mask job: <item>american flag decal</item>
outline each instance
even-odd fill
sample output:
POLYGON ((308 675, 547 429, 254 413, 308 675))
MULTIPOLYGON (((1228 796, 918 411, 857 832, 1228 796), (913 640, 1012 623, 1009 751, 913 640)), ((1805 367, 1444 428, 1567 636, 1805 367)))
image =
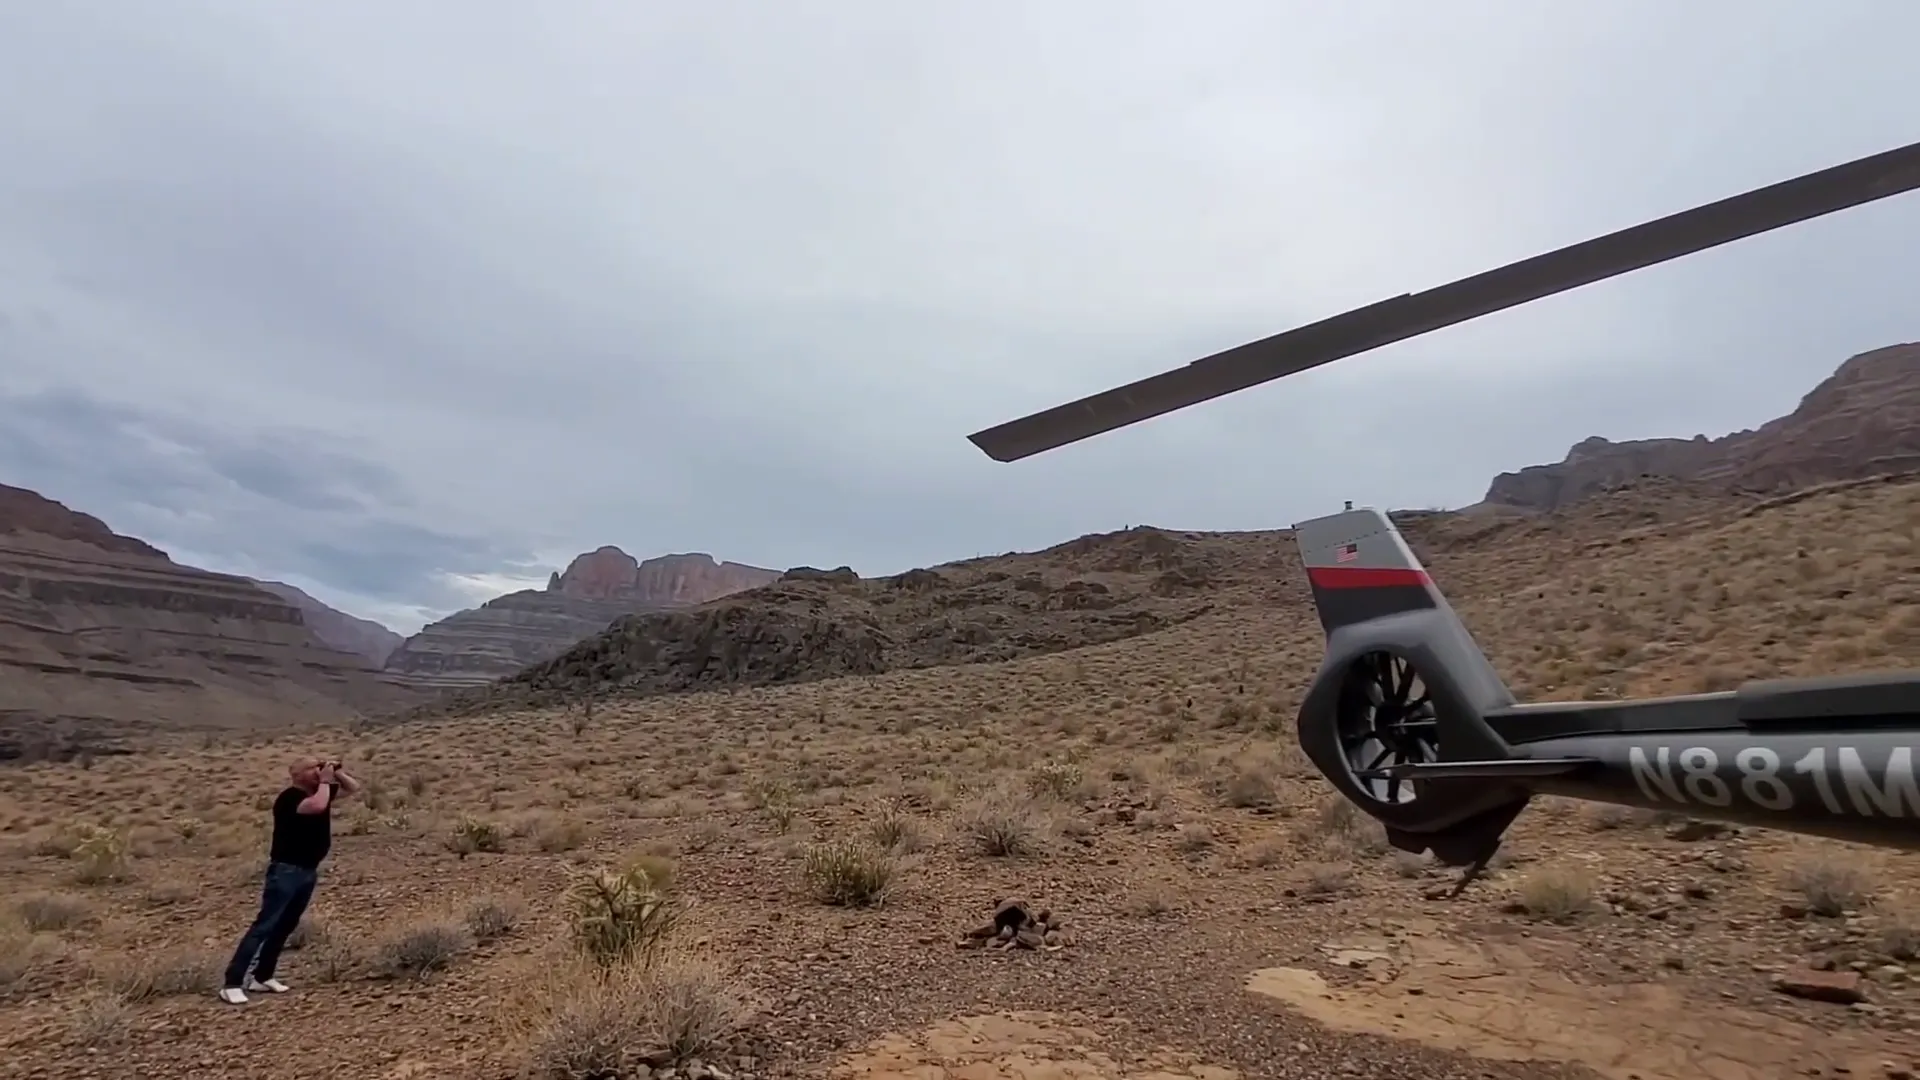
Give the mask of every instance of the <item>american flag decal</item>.
POLYGON ((1356 543, 1346 543, 1337 548, 1336 555, 1337 562, 1346 563, 1358 559, 1358 547, 1356 543))

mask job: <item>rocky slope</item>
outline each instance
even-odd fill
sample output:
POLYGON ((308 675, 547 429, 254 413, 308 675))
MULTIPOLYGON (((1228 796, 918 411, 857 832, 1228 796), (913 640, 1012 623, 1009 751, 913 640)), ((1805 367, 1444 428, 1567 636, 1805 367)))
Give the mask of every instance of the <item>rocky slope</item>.
POLYGON ((553 574, 546 589, 514 592, 431 624, 407 640, 387 658, 385 670, 424 687, 443 688, 481 685, 549 659, 607 628, 616 619, 637 613, 663 611, 700 604, 775 581, 780 572, 717 560, 706 554, 676 554, 640 561, 611 545, 577 556, 564 572, 553 574))
POLYGON ((970 560, 868 581, 849 570, 792 569, 773 584, 688 610, 631 615, 552 658, 492 686, 471 689, 426 708, 435 712, 570 698, 610 690, 637 697, 715 687, 777 684, 915 668, 1002 661, 1124 639, 1190 622, 1226 605, 1300 605, 1306 600, 1286 533, 1202 534, 1139 528, 1083 537, 1041 552, 970 560))
POLYGON ((325 646, 307 627, 302 610, 248 580, 179 565, 150 544, 112 532, 103 522, 28 490, 0 485, 0 759, 113 739, 147 729, 287 723, 305 719, 343 719, 356 712, 385 710, 419 701, 420 693, 381 675, 360 658, 325 646))
POLYGON ((1644 475, 1701 483, 1720 490, 1777 493, 1831 481, 1920 469, 1920 344, 1902 344, 1854 356, 1807 395, 1792 413, 1759 427, 1718 438, 1658 439, 1616 443, 1595 436, 1577 443, 1561 463, 1531 467, 1495 477, 1482 505, 1542 511, 1557 509, 1644 475))
POLYGON ((373 666, 379 667, 404 640, 402 635, 377 622, 356 617, 328 606, 295 586, 281 582, 256 580, 257 585, 301 609, 308 627, 321 642, 335 649, 362 657, 373 666))

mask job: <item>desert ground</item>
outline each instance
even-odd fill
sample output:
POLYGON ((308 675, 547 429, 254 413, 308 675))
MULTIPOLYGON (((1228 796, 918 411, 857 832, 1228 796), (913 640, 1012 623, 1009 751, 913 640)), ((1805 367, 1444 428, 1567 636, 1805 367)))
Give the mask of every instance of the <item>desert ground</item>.
MULTIPOLYGON (((139 754, 0 770, 0 1077, 633 1077, 698 1080, 799 1076, 1068 1080, 1266 1077, 1606 1077, 1612 1080, 1739 1080, 1791 1076, 1908 1077, 1920 1068, 1920 877, 1909 858, 1844 845, 1543 799, 1524 813, 1490 877, 1449 900, 1452 873, 1392 850, 1298 756, 1292 710, 1319 660, 1320 634, 1297 583, 1233 600, 1168 630, 1049 655, 770 687, 581 702, 348 729, 157 739, 139 754), (337 812, 335 846, 302 937, 281 970, 296 992, 231 1009, 211 997, 218 971, 256 904, 269 804, 291 755, 339 753, 370 788, 337 812), (1044 922, 1010 947, 967 937, 1011 897, 1044 922), (1802 970, 1863 974, 1861 1001, 1813 1001, 1789 991, 1802 970)), ((1688 501, 1677 491, 1625 492, 1562 515, 1514 522, 1442 515, 1407 527, 1439 581, 1516 691, 1542 700, 1720 689, 1752 677, 1920 666, 1920 480, 1844 485, 1781 501, 1688 501)), ((1246 538, 1247 559, 1293 576, 1285 533, 1246 538)))

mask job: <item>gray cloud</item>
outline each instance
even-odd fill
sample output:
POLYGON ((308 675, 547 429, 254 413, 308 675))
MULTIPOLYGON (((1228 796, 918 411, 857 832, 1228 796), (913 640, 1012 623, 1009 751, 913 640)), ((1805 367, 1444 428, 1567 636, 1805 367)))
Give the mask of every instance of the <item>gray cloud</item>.
POLYGON ((1912 305, 1920 199, 1895 200, 1586 289, 1010 467, 987 462, 964 433, 1296 324, 1911 139, 1920 75, 1904 54, 1920 12, 1892 0, 1625 2, 1579 8, 1486 0, 1435 8, 1306 4, 988 3, 949 10, 852 0, 824 15, 788 5, 580 3, 545 9, 411 2, 329 5, 201 0, 149 7, 82 0, 10 12, 0 67, 29 91, 0 99, 0 473, 224 568, 250 567, 398 622, 472 601, 455 576, 521 576, 607 541, 641 554, 693 548, 764 565, 849 563, 873 573, 1145 521, 1194 527, 1274 526, 1349 498, 1390 505, 1465 504, 1494 472, 1557 457, 1576 439, 1725 432, 1780 414, 1847 354, 1920 335, 1912 305))

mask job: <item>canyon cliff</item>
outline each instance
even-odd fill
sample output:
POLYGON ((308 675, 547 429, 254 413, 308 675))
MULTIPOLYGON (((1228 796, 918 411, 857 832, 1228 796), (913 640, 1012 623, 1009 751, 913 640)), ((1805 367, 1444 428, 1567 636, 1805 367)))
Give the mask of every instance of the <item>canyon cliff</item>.
POLYGON ((577 556, 564 571, 552 575, 546 588, 516 591, 429 625, 399 646, 386 660, 386 671, 422 687, 447 688, 481 685, 553 658, 624 616, 692 607, 778 580, 781 572, 717 560, 704 553, 674 554, 640 561, 617 547, 608 546, 577 556))
POLYGON ((287 583, 254 579, 256 584, 300 609, 308 627, 322 643, 332 648, 359 656, 376 668, 382 666, 391 654, 404 640, 404 636, 377 622, 352 616, 327 605, 298 588, 287 583))
POLYGON ((0 759, 85 743, 97 747, 146 730, 343 720, 420 701, 424 693, 379 672, 361 657, 327 646, 308 626, 302 609, 248 579, 176 564, 165 552, 30 490, 0 485, 0 759))
POLYGON ((1920 344, 1910 343, 1879 349, 1850 358, 1805 396, 1793 412, 1754 429, 1719 437, 1668 438, 1617 442, 1594 436, 1575 444, 1562 462, 1500 474, 1493 481, 1481 506, 1537 511, 1553 511, 1646 476, 1677 480, 1720 491, 1772 494, 1826 482, 1920 469, 1920 344))

